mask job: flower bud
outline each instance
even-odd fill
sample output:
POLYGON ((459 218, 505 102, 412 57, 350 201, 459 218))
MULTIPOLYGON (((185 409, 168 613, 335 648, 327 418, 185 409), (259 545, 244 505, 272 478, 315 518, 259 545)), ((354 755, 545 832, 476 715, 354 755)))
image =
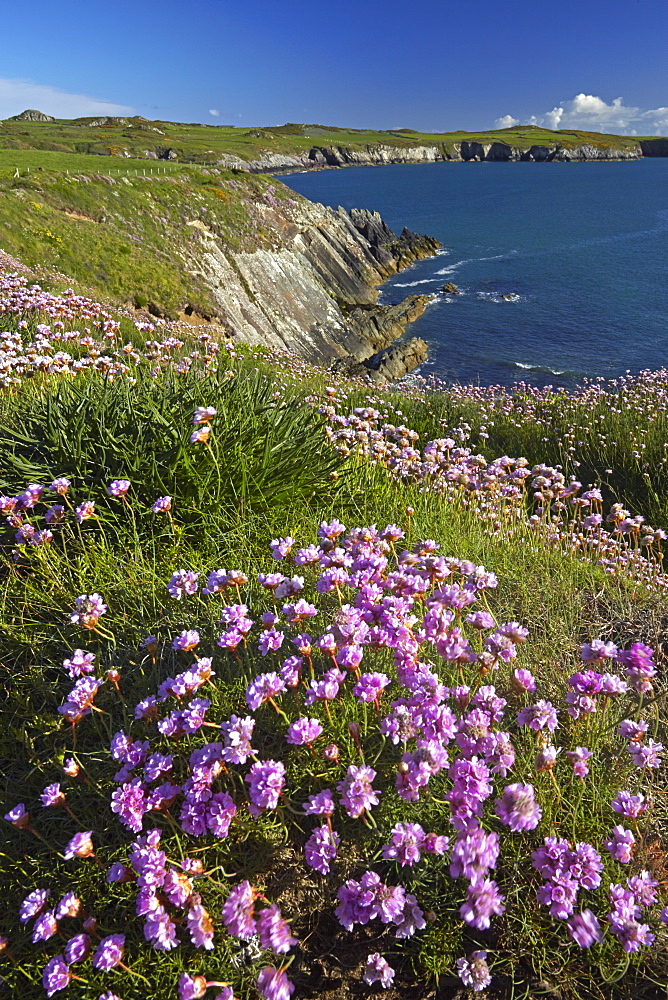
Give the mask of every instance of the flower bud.
POLYGON ((338 746, 335 744, 330 744, 324 748, 323 753, 323 757, 327 760, 334 762, 338 762, 340 752, 338 746))
POLYGON ((361 751, 361 745, 360 741, 361 727, 359 723, 355 722, 350 722, 348 725, 348 731, 350 735, 355 743, 356 747, 361 751))

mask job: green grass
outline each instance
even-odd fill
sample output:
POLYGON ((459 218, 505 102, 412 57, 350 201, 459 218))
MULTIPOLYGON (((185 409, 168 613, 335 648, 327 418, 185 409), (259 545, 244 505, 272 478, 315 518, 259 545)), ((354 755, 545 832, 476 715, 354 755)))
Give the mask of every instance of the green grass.
POLYGON ((4 180, 6 175, 13 175, 18 168, 21 177, 29 172, 54 171, 73 174, 80 173, 100 173, 113 176, 150 176, 150 170, 155 175, 172 176, 176 174, 188 176, 187 170, 198 170, 195 166, 165 161, 158 163, 141 158, 125 158, 119 162, 112 158, 104 159, 94 154, 77 154, 39 150, 15 150, 3 148, 0 151, 0 175, 4 180))
MULTIPOLYGON (((260 214, 254 210, 271 181, 264 177, 222 171, 202 173, 198 168, 165 167, 166 174, 157 174, 158 167, 125 168, 121 173, 103 170, 104 178, 93 168, 111 161, 79 164, 79 158, 55 154, 58 169, 22 169, 20 177, 14 177, 10 155, 6 171, 0 161, 0 225, 3 249, 31 267, 60 272, 73 279, 77 288, 115 299, 119 303, 151 304, 154 312, 174 318, 188 305, 200 314, 211 315, 219 311, 209 285, 197 274, 200 239, 190 222, 206 225, 226 248, 243 251, 274 247, 276 237, 262 229, 260 214), (73 166, 69 174, 63 169, 62 160, 73 166)), ((275 182, 275 200, 296 196, 275 182)), ((53 155, 29 152, 28 158, 53 155)))

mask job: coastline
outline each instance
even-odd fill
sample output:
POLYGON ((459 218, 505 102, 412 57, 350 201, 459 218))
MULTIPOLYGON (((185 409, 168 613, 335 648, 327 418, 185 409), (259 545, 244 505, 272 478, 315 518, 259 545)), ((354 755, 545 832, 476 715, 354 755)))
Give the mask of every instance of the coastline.
POLYGON ((399 164, 481 162, 583 163, 588 162, 636 162, 640 160, 668 156, 668 141, 657 139, 640 142, 630 149, 603 147, 587 144, 573 147, 536 145, 525 149, 500 142, 484 143, 464 141, 449 146, 439 145, 404 148, 386 145, 368 146, 364 149, 357 149, 347 146, 313 146, 306 154, 268 153, 254 160, 244 161, 237 157, 223 156, 217 164, 254 173, 269 173, 275 176, 350 166, 379 166, 399 164))
MULTIPOLYGON (((511 163, 524 162, 541 162, 541 161, 523 161, 515 160, 505 161, 440 159, 428 161, 422 160, 409 160, 393 161, 386 163, 373 162, 314 165, 310 167, 287 167, 283 169, 259 170, 252 172, 265 174, 278 178, 298 174, 308 174, 359 167, 378 168, 386 166, 400 166, 404 165, 427 166, 439 163, 455 165, 466 163, 505 162, 511 163)), ((547 164, 554 165, 576 165, 614 163, 624 162, 629 163, 638 163, 651 158, 640 156, 632 158, 625 157, 615 158, 600 158, 576 160, 556 160, 542 161, 547 164)))
POLYGON ((282 177, 282 182, 304 196, 329 205, 373 204, 392 226, 404 218, 408 226, 435 235, 449 250, 438 261, 425 261, 383 284, 381 302, 394 302, 407 293, 438 294, 438 298, 406 333, 430 343, 430 359, 425 370, 449 381, 511 384, 519 379, 538 385, 552 383, 569 387, 585 377, 612 377, 664 365, 668 340, 663 322, 666 298, 661 276, 665 261, 666 217, 659 194, 668 179, 668 160, 658 158, 629 174, 622 164, 599 171, 482 170, 397 169, 381 174, 359 171, 282 177), (444 284, 454 282, 463 295, 440 296, 444 284), (515 293, 512 301, 502 301, 508 293, 515 293))

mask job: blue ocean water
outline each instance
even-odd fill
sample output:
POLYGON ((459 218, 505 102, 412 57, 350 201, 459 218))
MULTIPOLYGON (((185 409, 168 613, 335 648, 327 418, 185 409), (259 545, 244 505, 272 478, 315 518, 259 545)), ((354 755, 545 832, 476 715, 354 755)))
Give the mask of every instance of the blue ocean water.
POLYGON ((460 296, 440 295, 410 328, 410 334, 423 337, 431 346, 430 360, 420 371, 451 381, 508 385, 520 379, 535 385, 575 386, 585 377, 613 377, 668 365, 668 158, 631 162, 549 163, 445 163, 349 168, 283 176, 283 182, 308 198, 331 206, 375 208, 397 233, 404 227, 439 238, 445 248, 437 257, 419 262, 383 285, 381 301, 395 302, 410 293, 436 293, 450 280, 464 293, 460 296))

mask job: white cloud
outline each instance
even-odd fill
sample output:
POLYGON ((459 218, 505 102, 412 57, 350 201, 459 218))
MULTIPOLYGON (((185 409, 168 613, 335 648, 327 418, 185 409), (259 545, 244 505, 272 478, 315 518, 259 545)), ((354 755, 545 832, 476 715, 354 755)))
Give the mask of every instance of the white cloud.
POLYGON ((546 113, 544 117, 544 124, 549 128, 555 130, 559 128, 564 114, 564 109, 560 107, 554 107, 551 111, 546 113))
POLYGON ((217 118, 220 117, 220 112, 218 109, 212 108, 214 109, 209 109, 209 114, 212 116, 217 118))
POLYGON ((53 86, 40 84, 28 79, 14 79, 0 77, 0 119, 10 117, 30 108, 36 109, 57 118, 72 118, 86 116, 109 115, 114 116, 136 114, 136 109, 87 95, 70 93, 53 86))
POLYGON ((668 107, 663 107, 644 112, 640 117, 642 121, 643 126, 640 130, 641 134, 651 134, 668 135, 668 107))
POLYGON ((510 128, 515 125, 519 124, 519 120, 508 114, 495 120, 494 127, 498 129, 510 128))
MULTIPOLYGON (((622 97, 614 98, 610 104, 597 95, 579 93, 571 100, 562 102, 550 111, 532 115, 524 120, 525 124, 541 126, 554 130, 567 129, 629 135, 668 134, 668 108, 664 107, 646 110, 637 107, 625 105, 622 97)), ((507 115, 495 121, 496 128, 502 128, 518 122, 512 116, 507 115)))

